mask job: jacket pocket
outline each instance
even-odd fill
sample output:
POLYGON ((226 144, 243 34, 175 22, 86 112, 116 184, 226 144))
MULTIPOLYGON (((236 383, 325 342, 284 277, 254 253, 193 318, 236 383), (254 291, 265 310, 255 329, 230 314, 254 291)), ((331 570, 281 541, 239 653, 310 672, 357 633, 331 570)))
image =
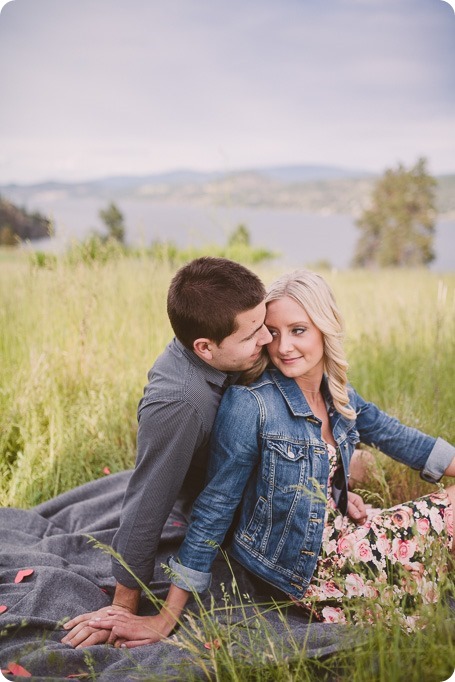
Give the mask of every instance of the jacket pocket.
POLYGON ((274 439, 268 438, 264 443, 262 463, 262 468, 263 478, 267 485, 271 485, 284 493, 294 493, 304 486, 309 452, 308 444, 293 442, 288 440, 274 439))

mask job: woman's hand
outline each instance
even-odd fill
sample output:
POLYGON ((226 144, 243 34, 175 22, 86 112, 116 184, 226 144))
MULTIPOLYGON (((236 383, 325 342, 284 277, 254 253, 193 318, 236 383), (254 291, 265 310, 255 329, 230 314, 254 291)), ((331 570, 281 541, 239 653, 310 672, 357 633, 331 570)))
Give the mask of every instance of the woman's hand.
POLYGON ((175 622, 166 615, 161 614, 154 616, 137 616, 126 611, 120 612, 107 609, 106 613, 89 621, 88 625, 95 630, 106 631, 111 631, 117 639, 114 644, 115 647, 130 648, 155 643, 169 636, 175 626, 175 622))
POLYGON ((348 490, 348 497, 347 514, 350 519, 355 523, 359 525, 363 524, 367 518, 367 513, 365 504, 361 496, 348 490))

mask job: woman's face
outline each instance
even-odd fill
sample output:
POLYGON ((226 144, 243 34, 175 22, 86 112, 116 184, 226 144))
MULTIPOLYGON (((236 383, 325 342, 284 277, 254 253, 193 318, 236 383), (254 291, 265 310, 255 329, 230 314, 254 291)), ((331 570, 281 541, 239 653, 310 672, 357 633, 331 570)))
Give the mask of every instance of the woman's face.
POLYGON ((272 336, 272 340, 267 346, 268 353, 273 363, 285 376, 296 379, 302 377, 309 379, 321 380, 324 366, 324 351, 323 336, 319 329, 314 325, 303 307, 292 298, 286 297, 268 302, 265 323, 272 336))

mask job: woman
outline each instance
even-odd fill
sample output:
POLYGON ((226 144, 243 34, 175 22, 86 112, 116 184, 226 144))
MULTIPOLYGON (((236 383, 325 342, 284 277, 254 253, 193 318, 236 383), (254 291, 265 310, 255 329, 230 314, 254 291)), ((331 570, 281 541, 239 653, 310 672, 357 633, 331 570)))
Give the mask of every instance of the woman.
MULTIPOLYGON (((168 598, 159 616, 140 617, 112 612, 109 618, 89 623, 102 628, 113 628, 116 636, 130 640, 121 646, 135 646, 156 641, 172 632, 191 590, 203 591, 210 585, 210 567, 240 502, 240 515, 229 554, 255 574, 324 621, 345 622, 350 602, 355 598, 354 620, 359 617, 362 596, 392 603, 405 628, 410 629, 415 625, 413 608, 419 599, 425 604, 437 600, 439 587, 433 573, 437 570, 440 581, 447 548, 453 550, 452 508, 455 501, 455 485, 386 511, 370 510, 365 522, 357 526, 346 517, 349 463, 358 441, 374 446, 397 460, 421 471, 422 478, 436 483, 442 475, 455 476, 455 447, 403 425, 363 399, 347 383, 347 365, 342 346, 342 319, 327 283, 315 273, 303 271, 284 276, 272 285, 267 297, 266 325, 273 337, 267 351, 273 365, 249 386, 232 386, 225 394, 218 413, 213 434, 208 484, 194 505, 192 522, 177 558, 171 558, 172 583, 168 598)), ((374 614, 368 613, 366 619, 374 620, 374 614)))

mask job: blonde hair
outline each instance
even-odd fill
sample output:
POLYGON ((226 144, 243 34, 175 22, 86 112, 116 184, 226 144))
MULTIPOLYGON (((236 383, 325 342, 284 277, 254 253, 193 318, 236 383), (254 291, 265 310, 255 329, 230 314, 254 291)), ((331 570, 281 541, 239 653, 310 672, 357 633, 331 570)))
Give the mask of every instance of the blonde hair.
POLYGON ((299 270, 282 276, 270 285, 266 298, 266 303, 285 297, 290 297, 303 307, 313 323, 322 332, 324 347, 324 370, 327 376, 329 389, 336 409, 341 415, 353 420, 356 416, 355 412, 349 405, 349 399, 347 389, 347 375, 348 365, 343 347, 344 325, 343 319, 337 305, 332 291, 324 279, 319 275, 313 272, 305 270, 299 270))

